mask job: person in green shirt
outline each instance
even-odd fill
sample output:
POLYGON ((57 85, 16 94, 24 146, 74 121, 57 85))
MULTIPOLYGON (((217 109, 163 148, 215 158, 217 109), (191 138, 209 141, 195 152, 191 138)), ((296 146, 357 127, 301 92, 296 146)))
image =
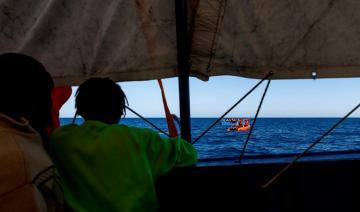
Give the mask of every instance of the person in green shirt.
POLYGON ((58 173, 66 204, 74 211, 156 211, 158 208, 156 194, 154 185, 157 177, 165 174, 173 168, 194 165, 197 161, 197 153, 191 144, 179 138, 161 138, 158 133, 151 130, 126 126, 118 123, 125 113, 126 97, 119 85, 107 78, 92 78, 81 84, 76 93, 76 103, 77 114, 81 115, 86 121, 79 126, 72 124, 58 128, 51 136, 50 148, 52 157, 58 173))

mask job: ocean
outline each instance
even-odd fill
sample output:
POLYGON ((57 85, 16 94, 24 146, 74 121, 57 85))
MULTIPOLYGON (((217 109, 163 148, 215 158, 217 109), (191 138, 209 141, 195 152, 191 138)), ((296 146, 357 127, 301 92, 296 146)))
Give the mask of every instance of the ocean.
MULTIPOLYGON (((340 119, 338 118, 259 118, 256 122, 253 132, 246 149, 245 155, 263 155, 296 153, 300 153, 329 129, 334 124, 340 119)), ((211 158, 234 157, 239 156, 247 136, 248 132, 226 131, 227 127, 219 123, 194 145, 198 152, 200 159, 211 158)), ((324 152, 339 151, 360 150, 360 118, 350 118, 345 121, 313 148, 310 152, 324 152)), ((196 139, 204 130, 216 120, 216 118, 191 118, 192 132, 192 139, 196 139)), ((145 128, 152 128, 149 124, 138 118, 125 118, 119 123, 131 126, 145 128)), ((166 119, 162 118, 149 118, 149 120, 161 129, 167 131, 166 119)), ((61 125, 70 124, 73 119, 67 118, 60 118, 61 125)), ((81 124, 84 120, 77 118, 75 123, 81 124)), ((252 119, 249 123, 252 124, 252 119)))

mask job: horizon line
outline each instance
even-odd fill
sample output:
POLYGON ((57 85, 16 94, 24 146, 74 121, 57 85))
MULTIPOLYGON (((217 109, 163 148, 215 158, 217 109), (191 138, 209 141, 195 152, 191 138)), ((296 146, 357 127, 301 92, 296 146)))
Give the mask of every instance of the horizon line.
MULTIPOLYGON (((289 117, 281 116, 266 116, 262 117, 257 117, 260 118, 344 118, 341 116, 287 116, 289 117)), ((210 118, 215 119, 219 118, 219 117, 195 116, 190 118, 210 118)), ((241 118, 254 119, 254 117, 223 117, 226 118, 241 118)), ((146 118, 166 118, 165 116, 161 117, 152 116, 150 117, 143 117, 146 118)), ((347 117, 350 118, 360 118, 360 116, 350 116, 352 117, 347 117)), ((133 116, 135 117, 125 117, 126 120, 126 118, 137 118, 142 119, 139 117, 133 116)), ((72 119, 75 117, 58 117, 61 118, 68 118, 72 119)), ((79 118, 83 118, 81 117, 76 117, 79 118)), ((124 119, 124 118, 120 118, 123 119, 124 119)))

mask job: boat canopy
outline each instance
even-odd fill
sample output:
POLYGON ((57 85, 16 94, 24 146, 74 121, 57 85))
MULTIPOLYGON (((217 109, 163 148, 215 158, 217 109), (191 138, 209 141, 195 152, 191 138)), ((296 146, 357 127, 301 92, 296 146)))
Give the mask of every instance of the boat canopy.
MULTIPOLYGON (((190 74, 204 80, 211 76, 228 75, 256 78, 262 78, 270 71, 274 72, 273 79, 294 79, 344 77, 360 77, 360 1, 356 0, 228 0, 188 0, 188 14, 189 44, 191 63, 190 74)), ((75 0, 0 0, 0 53, 11 52, 21 52, 32 56, 42 62, 54 78, 57 85, 76 85, 91 77, 109 77, 116 81, 147 80, 177 76, 176 26, 174 1, 168 0, 75 0)))

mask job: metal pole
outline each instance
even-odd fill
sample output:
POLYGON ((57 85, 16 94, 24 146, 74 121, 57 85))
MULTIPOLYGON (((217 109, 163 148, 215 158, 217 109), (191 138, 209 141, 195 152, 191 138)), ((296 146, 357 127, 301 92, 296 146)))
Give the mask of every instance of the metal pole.
POLYGON ((179 98, 180 110, 181 132, 181 137, 191 143, 191 133, 190 110, 190 105, 189 82, 189 67, 190 69, 189 60, 190 60, 189 55, 188 28, 187 30, 187 9, 186 0, 175 0, 176 25, 177 47, 178 72, 179 82, 179 98))
POLYGON ((146 118, 142 116, 138 113, 129 107, 125 105, 126 110, 127 109, 136 115, 150 125, 154 128, 158 130, 160 132, 169 137, 170 137, 170 135, 164 131, 162 130, 147 119, 146 118))
POLYGON ((191 143, 194 144, 198 141, 211 129, 221 120, 231 111, 240 103, 249 95, 265 80, 272 76, 273 74, 273 72, 269 72, 266 76, 265 78, 264 78, 259 82, 252 88, 239 100, 229 109, 219 118, 211 125, 201 134, 191 143))
POLYGON ((264 188, 266 188, 270 186, 276 180, 286 171, 291 167, 302 157, 308 152, 325 137, 329 134, 339 125, 344 121, 355 111, 360 107, 360 103, 347 114, 334 125, 306 149, 301 153, 294 158, 289 164, 280 171, 272 178, 265 184, 261 187, 264 188))
POLYGON ((245 142, 239 158, 240 163, 243 157, 248 143, 251 135, 252 135, 253 130, 261 108, 265 97, 267 93, 271 80, 269 80, 264 91, 261 99, 257 110, 256 113, 255 117, 249 132, 247 138, 245 142))

